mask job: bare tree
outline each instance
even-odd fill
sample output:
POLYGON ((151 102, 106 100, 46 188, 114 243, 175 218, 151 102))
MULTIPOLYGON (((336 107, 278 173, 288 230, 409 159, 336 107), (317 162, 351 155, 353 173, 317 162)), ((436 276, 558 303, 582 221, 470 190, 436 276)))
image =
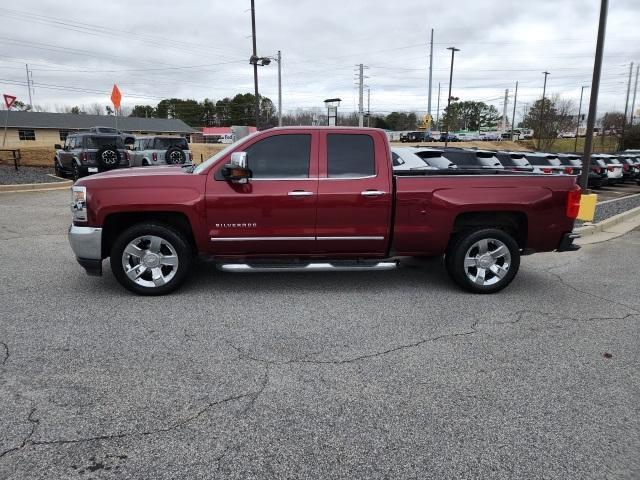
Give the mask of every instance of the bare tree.
POLYGON ((83 105, 83 110, 87 111, 87 113, 94 115, 102 115, 104 114, 104 110, 101 104, 97 103, 93 103, 87 108, 86 109, 83 105))

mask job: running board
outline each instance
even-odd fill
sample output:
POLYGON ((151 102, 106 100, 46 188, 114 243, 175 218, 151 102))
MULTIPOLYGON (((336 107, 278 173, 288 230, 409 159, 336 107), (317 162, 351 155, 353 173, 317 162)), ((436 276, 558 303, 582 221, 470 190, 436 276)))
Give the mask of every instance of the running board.
POLYGON ((225 263, 217 264, 216 267, 221 271, 238 273, 255 272, 305 272, 344 271, 383 271, 395 269, 398 262, 388 261, 383 262, 346 262, 324 263, 290 264, 263 264, 257 263, 253 264, 231 263, 225 263))

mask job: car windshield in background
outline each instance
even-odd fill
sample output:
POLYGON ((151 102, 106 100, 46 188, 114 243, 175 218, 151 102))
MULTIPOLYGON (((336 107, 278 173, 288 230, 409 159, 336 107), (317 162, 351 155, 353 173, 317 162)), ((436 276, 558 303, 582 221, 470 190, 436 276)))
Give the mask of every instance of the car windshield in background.
POLYGON ((559 165, 557 157, 551 157, 539 155, 533 156, 528 156, 527 159, 531 165, 555 166, 559 165))
POLYGON ((481 160, 476 154, 476 152, 458 151, 445 151, 443 154, 444 157, 449 160, 453 163, 459 166, 477 167, 481 167, 485 164, 481 160))
POLYGON ((154 149, 159 150, 163 150, 168 149, 171 147, 176 147, 182 150, 188 150, 189 148, 186 139, 178 137, 172 138, 156 138, 154 144, 154 149))
POLYGON ((496 156, 502 165, 512 167, 520 167, 531 166, 527 160, 523 154, 513 154, 501 152, 496 154, 496 156))
POLYGON ((417 151, 415 154, 422 159, 429 165, 440 169, 449 168, 452 164, 452 162, 442 156, 442 152, 438 151, 417 151))
POLYGON ((125 148, 124 143, 122 137, 116 136, 86 136, 84 146, 88 149, 98 149, 109 146, 114 146, 119 149, 125 148))

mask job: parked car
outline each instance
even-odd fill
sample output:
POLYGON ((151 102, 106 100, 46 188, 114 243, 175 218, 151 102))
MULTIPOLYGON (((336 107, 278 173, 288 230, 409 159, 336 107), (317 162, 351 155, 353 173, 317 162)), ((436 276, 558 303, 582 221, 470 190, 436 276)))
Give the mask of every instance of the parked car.
POLYGON ((580 176, 582 171, 582 156, 575 154, 570 154, 562 153, 557 155, 560 162, 564 167, 564 173, 569 175, 573 175, 580 176))
POLYGON ((607 182, 608 185, 615 185, 623 181, 623 167, 620 161, 615 157, 611 155, 607 154, 593 154, 592 158, 600 159, 606 164, 607 182))
POLYGON ((131 154, 131 166, 174 165, 183 164, 192 162, 192 156, 186 139, 182 137, 162 136, 153 136, 149 137, 140 137, 136 139, 131 154))
POLYGON ((558 155, 542 152, 526 152, 526 158, 532 166, 534 173, 545 174, 565 174, 565 168, 561 163, 557 156, 558 155))
POLYGON ((533 173, 533 166, 529 162, 526 157, 524 153, 520 152, 516 152, 498 151, 495 155, 499 162, 503 165, 505 169, 515 171, 533 173))
POLYGON ((392 147, 391 150, 393 171, 396 172, 400 171, 423 170, 429 170, 427 169, 437 170, 436 168, 429 165, 419 156, 416 153, 415 149, 408 147, 392 147))
POLYGON ((461 140, 460 139, 456 134, 444 132, 441 132, 439 140, 441 142, 446 142, 444 141, 453 142, 458 142, 461 140))
POLYGON ((484 132, 480 134, 483 141, 502 141, 502 137, 500 133, 496 131, 497 132, 484 132))
POLYGON ((234 143, 198 166, 173 166, 113 171, 79 180, 72 188, 72 225, 67 236, 78 261, 90 274, 101 275, 103 259, 109 257, 113 276, 126 288, 140 295, 160 295, 174 290, 184 281, 197 253, 212 257, 222 271, 245 272, 255 271, 386 270, 394 268, 401 256, 433 256, 446 254, 445 266, 454 281, 464 289, 478 293, 493 293, 507 286, 517 274, 521 252, 575 250, 573 229, 580 203, 580 189, 573 176, 538 177, 491 170, 477 175, 461 175, 455 170, 392 172, 390 145, 383 130, 363 128, 301 127, 277 128, 257 132, 234 143))
POLYGON ((429 142, 433 141, 430 132, 422 131, 415 131, 409 132, 400 136, 400 141, 404 143, 423 142, 429 142))
POLYGON ((608 184, 607 165, 602 159, 594 158, 592 156, 591 160, 588 186, 595 188, 600 188, 608 184))
POLYGON ((623 181, 632 180, 633 182, 636 178, 636 175, 640 167, 636 167, 637 160, 634 156, 622 154, 618 154, 618 159, 621 163, 623 167, 623 181))
POLYGON ((504 167, 496 157, 494 151, 451 147, 444 149, 443 156, 449 160, 459 168, 462 169, 490 169, 494 170, 499 169, 504 169, 504 167))
POLYGON ((440 149, 433 148, 427 147, 420 147, 415 149, 415 154, 419 157, 430 166, 439 169, 447 170, 448 169, 454 169, 459 168, 449 160, 443 156, 444 150, 440 149))
POLYGON ((54 167, 57 176, 72 176, 76 180, 88 174, 101 172, 130 166, 129 152, 126 150, 123 136, 119 135, 85 132, 68 135, 63 146, 55 144, 54 167))

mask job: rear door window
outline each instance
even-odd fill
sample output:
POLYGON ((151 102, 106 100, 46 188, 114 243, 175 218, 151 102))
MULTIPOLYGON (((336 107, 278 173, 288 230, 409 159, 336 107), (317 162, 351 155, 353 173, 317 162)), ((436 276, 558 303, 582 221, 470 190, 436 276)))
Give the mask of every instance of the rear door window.
POLYGON ((335 178, 354 178, 371 176, 375 176, 375 151, 373 139, 370 135, 358 134, 327 134, 327 167, 328 177, 335 178))
POLYGON ((281 178, 285 179, 292 178, 309 178, 311 143, 311 135, 305 134, 284 134, 267 137, 246 148, 248 167, 252 172, 252 178, 257 179, 281 178))
POLYGON ((166 150, 174 146, 182 150, 188 150, 188 146, 185 138, 177 137, 169 137, 167 138, 155 138, 154 149, 161 150, 166 150))

